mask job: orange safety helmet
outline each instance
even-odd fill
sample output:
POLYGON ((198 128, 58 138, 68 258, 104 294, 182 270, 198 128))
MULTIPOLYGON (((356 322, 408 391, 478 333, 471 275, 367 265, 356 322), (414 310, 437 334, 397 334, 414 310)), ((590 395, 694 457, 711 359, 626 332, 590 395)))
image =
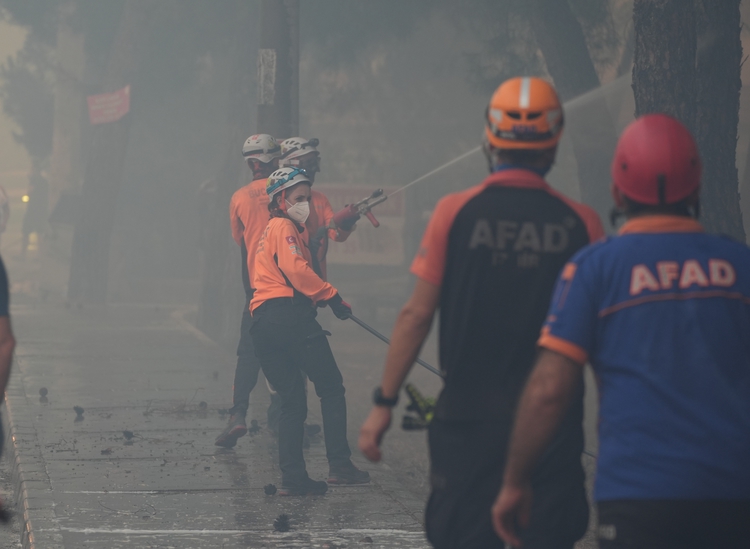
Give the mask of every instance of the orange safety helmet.
POLYGON ((561 137, 563 126, 563 111, 555 89, 547 82, 537 77, 517 77, 508 80, 498 87, 491 99, 486 112, 486 126, 485 131, 487 144, 495 149, 531 149, 540 150, 554 147, 561 137))

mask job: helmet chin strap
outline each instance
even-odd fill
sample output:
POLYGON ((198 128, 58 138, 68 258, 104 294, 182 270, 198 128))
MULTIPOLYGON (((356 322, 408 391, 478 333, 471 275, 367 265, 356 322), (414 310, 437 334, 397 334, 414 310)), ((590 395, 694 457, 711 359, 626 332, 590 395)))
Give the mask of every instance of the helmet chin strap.
POLYGON ((280 208, 282 212, 286 215, 288 215, 287 211, 286 190, 287 189, 283 189, 282 191, 281 198, 282 198, 280 208))

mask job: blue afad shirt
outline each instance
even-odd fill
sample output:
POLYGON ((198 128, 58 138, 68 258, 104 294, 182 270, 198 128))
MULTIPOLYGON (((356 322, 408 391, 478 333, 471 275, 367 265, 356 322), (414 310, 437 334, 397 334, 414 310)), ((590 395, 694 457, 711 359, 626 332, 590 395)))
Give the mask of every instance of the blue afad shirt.
POLYGON ((539 344, 582 363, 590 361, 597 376, 600 394, 599 451, 595 496, 598 501, 625 499, 750 499, 750 248, 726 238, 704 234, 698 222, 682 217, 662 216, 633 219, 624 225, 619 235, 582 249, 562 271, 539 344))

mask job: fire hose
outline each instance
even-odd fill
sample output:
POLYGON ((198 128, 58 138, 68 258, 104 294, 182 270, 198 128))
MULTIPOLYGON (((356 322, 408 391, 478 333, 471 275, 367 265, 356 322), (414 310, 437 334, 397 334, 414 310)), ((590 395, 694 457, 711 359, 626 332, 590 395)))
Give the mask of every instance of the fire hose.
MULTIPOLYGON (((357 324, 390 346, 391 342, 390 339, 361 320, 352 314, 350 314, 348 318, 352 320, 357 324)), ((441 377, 443 377, 442 373, 438 369, 421 359, 417 358, 416 362, 431 372, 441 377)))
MULTIPOLYGON (((423 396, 414 385, 407 383, 404 388, 407 395, 411 403, 406 407, 407 412, 416 412, 416 416, 405 415, 402 419, 402 429, 411 431, 427 429, 433 417, 436 403, 434 398, 428 398, 423 396)), ((360 326, 390 346, 390 340, 385 336, 351 313, 348 317, 360 326)), ((442 378, 443 376, 439 370, 423 360, 416 358, 415 362, 421 365, 426 369, 442 378)))

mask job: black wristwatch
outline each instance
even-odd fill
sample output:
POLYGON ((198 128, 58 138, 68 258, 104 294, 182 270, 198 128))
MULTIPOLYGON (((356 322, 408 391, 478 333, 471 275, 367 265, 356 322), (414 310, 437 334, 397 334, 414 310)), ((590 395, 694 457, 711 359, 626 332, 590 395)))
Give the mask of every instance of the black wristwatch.
POLYGON ((383 396, 381 387, 377 387, 373 394, 373 401, 376 406, 382 406, 392 408, 396 406, 399 399, 397 394, 392 398, 387 398, 383 396))

